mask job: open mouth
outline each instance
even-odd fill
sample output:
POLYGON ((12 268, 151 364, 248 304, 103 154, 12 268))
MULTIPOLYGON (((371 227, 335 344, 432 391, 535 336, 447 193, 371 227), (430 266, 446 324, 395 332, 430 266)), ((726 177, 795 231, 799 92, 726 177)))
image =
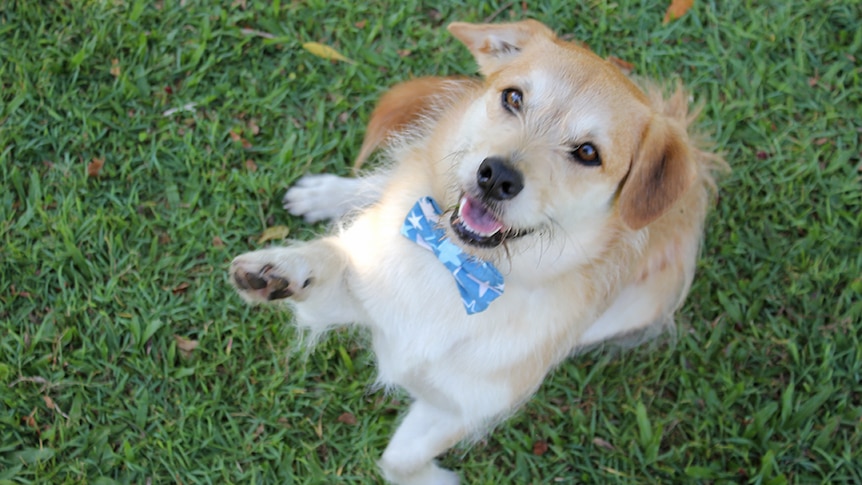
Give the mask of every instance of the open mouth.
POLYGON ((530 232, 507 228, 490 209, 481 202, 465 194, 461 199, 458 208, 452 215, 450 222, 452 228, 462 241, 475 246, 490 248, 498 246, 507 240, 522 236, 530 232))

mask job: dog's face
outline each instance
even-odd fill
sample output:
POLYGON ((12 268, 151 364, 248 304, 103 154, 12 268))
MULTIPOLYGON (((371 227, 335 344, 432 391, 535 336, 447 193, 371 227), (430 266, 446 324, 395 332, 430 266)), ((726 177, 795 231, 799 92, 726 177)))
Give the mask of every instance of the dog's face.
POLYGON ((470 48, 486 78, 484 94, 473 101, 462 118, 454 148, 451 202, 456 208, 449 221, 451 236, 468 251, 488 260, 535 250, 539 253, 557 251, 569 259, 581 260, 597 255, 615 229, 639 230, 661 215, 684 192, 694 175, 689 163, 684 129, 675 126, 653 111, 645 95, 615 67, 585 49, 556 39, 551 31, 537 22, 528 21, 512 24, 488 25, 453 24, 449 30, 470 48))

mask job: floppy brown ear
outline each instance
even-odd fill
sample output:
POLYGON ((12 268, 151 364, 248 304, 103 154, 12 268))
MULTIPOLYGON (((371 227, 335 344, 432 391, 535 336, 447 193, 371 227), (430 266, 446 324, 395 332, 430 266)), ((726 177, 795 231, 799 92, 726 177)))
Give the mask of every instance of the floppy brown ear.
POLYGON ((372 113, 366 128, 364 139, 359 153, 354 163, 354 172, 358 170, 376 149, 387 143, 393 135, 402 132, 411 125, 419 121, 425 113, 432 109, 435 102, 439 102, 438 98, 444 95, 447 90, 452 90, 452 83, 469 82, 462 78, 448 77, 420 77, 396 85, 383 95, 372 113))
POLYGON ((644 135, 618 199, 622 219, 632 229, 637 230, 644 227, 661 216, 684 194, 694 181, 696 173, 691 160, 691 151, 687 142, 687 136, 682 129, 663 118, 653 118, 644 135))
POLYGON ((521 53, 524 47, 538 36, 545 37, 551 39, 555 38, 554 32, 540 22, 533 20, 526 20, 522 22, 494 24, 474 24, 459 22, 454 22, 448 26, 448 30, 457 38, 466 45, 477 61, 481 72, 486 76, 496 71, 504 64, 521 53))

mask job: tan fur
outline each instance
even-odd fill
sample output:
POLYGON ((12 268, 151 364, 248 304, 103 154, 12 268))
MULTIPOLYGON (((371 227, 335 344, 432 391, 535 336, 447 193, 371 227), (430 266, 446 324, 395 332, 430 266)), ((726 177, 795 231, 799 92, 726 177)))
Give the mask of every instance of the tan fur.
POLYGON ((353 166, 354 172, 358 172, 374 151, 384 145, 391 140, 392 136, 403 132, 421 120, 422 116, 428 114, 435 102, 435 97, 445 92, 449 82, 460 78, 421 77, 394 86, 381 97, 370 118, 362 145, 353 166))
POLYGON ((359 168, 376 148, 387 147, 382 168, 363 178, 349 179, 326 174, 305 176, 284 196, 286 209, 309 220, 340 219, 335 234, 309 242, 251 252, 234 259, 230 275, 242 297, 251 302, 284 301, 292 307, 297 324, 317 335, 337 325, 355 323, 369 329, 381 384, 404 389, 414 401, 379 462, 386 479, 401 484, 458 484, 457 474, 438 468, 433 459, 459 440, 473 436, 511 413, 535 391, 550 370, 568 356, 590 346, 666 327, 683 301, 693 278, 707 210, 714 185, 713 172, 724 166, 720 157, 705 150, 690 129, 695 114, 688 109, 687 93, 679 86, 669 97, 647 84, 643 89, 609 63, 582 47, 562 41, 536 20, 507 24, 480 25, 455 23, 448 28, 473 53, 484 79, 420 78, 393 87, 374 111, 356 164, 359 168), (444 210, 438 225, 459 250, 494 266, 505 276, 505 292, 481 313, 466 314, 451 274, 431 252, 400 235, 407 215, 418 199, 431 196, 444 210))

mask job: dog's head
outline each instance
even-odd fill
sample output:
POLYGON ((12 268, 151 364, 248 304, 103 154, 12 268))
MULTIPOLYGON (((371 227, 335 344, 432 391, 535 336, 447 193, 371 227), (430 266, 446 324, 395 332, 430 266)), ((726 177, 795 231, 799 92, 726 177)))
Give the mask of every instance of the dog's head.
POLYGON ((485 78, 483 94, 475 98, 460 121, 452 158, 455 162, 452 199, 458 199, 449 224, 452 236, 467 250, 487 259, 541 245, 543 239, 563 240, 589 257, 615 229, 637 231, 647 226, 672 206, 694 181, 695 174, 684 124, 655 111, 645 94, 615 66, 579 46, 559 40, 546 26, 530 20, 511 24, 479 25, 453 22, 448 29, 472 51, 485 78))

